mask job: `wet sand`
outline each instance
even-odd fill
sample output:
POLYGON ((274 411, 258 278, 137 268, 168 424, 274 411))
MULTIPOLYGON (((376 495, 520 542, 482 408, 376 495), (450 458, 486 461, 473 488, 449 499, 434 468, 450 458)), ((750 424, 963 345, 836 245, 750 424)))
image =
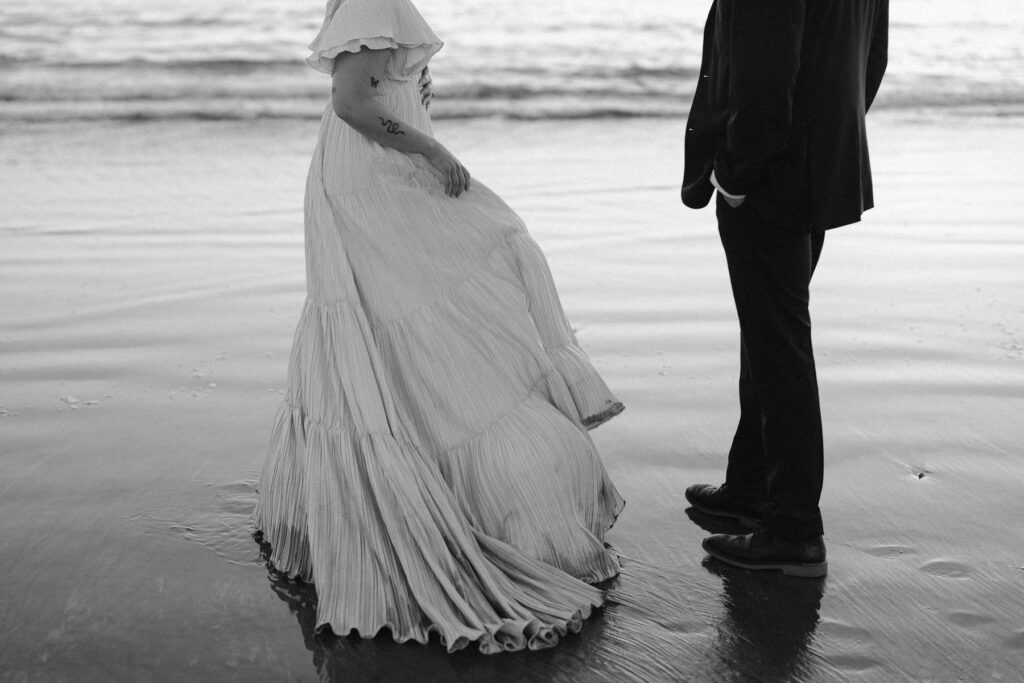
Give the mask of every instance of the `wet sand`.
POLYGON ((430 647, 313 636, 315 593, 268 571, 247 529, 270 422, 284 385, 287 355, 303 297, 302 189, 316 122, 184 123, 36 126, 0 135, 0 445, 0 680, 495 680, 610 681, 726 680, 1018 680, 1024 649, 1024 267, 1023 123, 1020 119, 923 118, 883 113, 870 123, 878 205, 861 225, 830 232, 811 295, 824 415, 827 465, 823 503, 831 572, 824 581, 753 575, 706 560, 699 543, 706 533, 687 516, 681 492, 690 482, 719 482, 737 411, 738 332, 711 210, 692 212, 678 204, 681 121, 441 122, 440 132, 471 170, 517 208, 546 252, 581 341, 629 410, 594 435, 628 506, 608 540, 623 556, 623 574, 610 584, 608 605, 555 650, 490 657, 430 647))

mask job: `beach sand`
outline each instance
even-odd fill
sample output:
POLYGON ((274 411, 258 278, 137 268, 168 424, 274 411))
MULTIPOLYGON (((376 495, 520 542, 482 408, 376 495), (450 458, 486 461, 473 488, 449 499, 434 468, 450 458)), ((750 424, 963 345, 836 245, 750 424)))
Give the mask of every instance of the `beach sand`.
POLYGON ((304 293, 301 211, 304 179, 318 124, 313 121, 34 125, 0 135, 0 480, 0 681, 217 680, 771 681, 1020 680, 1024 643, 1024 198, 1024 123, 1019 119, 945 117, 932 119, 882 112, 870 121, 877 205, 861 224, 830 232, 811 292, 826 441, 825 521, 831 573, 824 581, 745 573, 707 560, 699 545, 706 532, 689 519, 681 493, 690 482, 720 482, 737 410, 738 330, 712 210, 686 211, 677 198, 682 166, 681 120, 622 120, 566 122, 442 121, 438 132, 474 173, 518 209, 547 254, 578 336, 628 411, 593 434, 628 506, 607 540, 622 554, 623 574, 611 583, 607 605, 552 651, 485 657, 472 650, 446 656, 441 647, 313 636, 315 592, 269 572, 248 532, 255 488, 304 293))

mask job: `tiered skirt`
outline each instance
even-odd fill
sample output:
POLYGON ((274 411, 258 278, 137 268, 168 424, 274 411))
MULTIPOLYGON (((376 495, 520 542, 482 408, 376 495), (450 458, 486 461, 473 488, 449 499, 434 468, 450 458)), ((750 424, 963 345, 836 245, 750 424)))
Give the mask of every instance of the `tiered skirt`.
POLYGON ((315 583, 318 595, 317 627, 371 638, 386 627, 395 640, 425 642, 433 631, 450 651, 475 643, 485 653, 551 646, 581 623, 604 598, 592 585, 618 574, 618 561, 603 539, 624 504, 608 476, 587 431, 623 410, 578 344, 561 307, 545 258, 514 212, 479 182, 459 200, 449 199, 413 166, 400 183, 377 181, 378 194, 331 195, 315 158, 306 197, 307 299, 294 337, 286 394, 275 419, 254 522, 272 548, 270 560, 279 571, 315 583))

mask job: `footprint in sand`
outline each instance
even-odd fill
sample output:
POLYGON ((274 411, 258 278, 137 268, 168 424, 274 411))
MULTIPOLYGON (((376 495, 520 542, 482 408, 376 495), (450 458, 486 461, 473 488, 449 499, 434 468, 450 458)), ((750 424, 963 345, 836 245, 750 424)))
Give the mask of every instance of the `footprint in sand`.
POLYGON ((843 672, 851 673, 865 671, 880 666, 882 662, 865 654, 849 651, 872 646, 873 638, 871 632, 864 628, 832 619, 822 618, 815 632, 818 637, 828 640, 836 639, 839 650, 845 650, 834 654, 825 654, 828 663, 843 672))
POLYGON ((937 559, 926 563, 920 567, 923 572, 944 578, 959 579, 964 579, 968 578, 972 572, 970 566, 963 562, 949 559, 937 559))
POLYGON ((887 544, 885 545, 870 546, 862 549, 865 553, 873 556, 891 559, 905 555, 915 554, 916 550, 910 547, 896 544, 887 544))
POLYGON ((84 400, 71 395, 69 395, 60 397, 60 401, 68 405, 73 409, 78 409, 83 406, 91 406, 96 405, 100 402, 94 399, 84 400))
POLYGON ((954 624, 963 628, 972 628, 986 624, 992 623, 996 621, 993 617, 983 614, 965 611, 952 611, 945 615, 948 620, 954 624))
POLYGON ((872 637, 871 632, 864 628, 845 623, 845 622, 827 618, 822 618, 816 630, 817 634, 846 639, 864 642, 871 641, 872 637))
POLYGON ((844 672, 862 672, 880 666, 881 662, 868 656, 863 655, 845 654, 825 656, 829 664, 844 672))

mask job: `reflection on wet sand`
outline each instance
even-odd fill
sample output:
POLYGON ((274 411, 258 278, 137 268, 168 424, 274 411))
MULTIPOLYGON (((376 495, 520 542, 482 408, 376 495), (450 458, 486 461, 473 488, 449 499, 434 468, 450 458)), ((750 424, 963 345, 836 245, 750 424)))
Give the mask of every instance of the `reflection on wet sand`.
MULTIPOLYGON (((386 628, 371 638, 364 638, 356 632, 345 635, 336 635, 329 628, 316 632, 317 593, 312 583, 291 579, 275 569, 269 561, 270 547, 258 533, 253 537, 260 545, 261 556, 266 564, 267 577, 274 595, 285 603, 298 623, 304 645, 311 654, 313 666, 320 681, 379 681, 516 680, 525 671, 549 661, 543 652, 529 652, 526 659, 515 658, 516 674, 508 671, 509 655, 484 656, 472 647, 449 655, 433 633, 428 644, 396 643, 386 628)), ((579 644, 579 639, 570 635, 560 646, 570 643, 579 644)), ((601 620, 599 609, 587 624, 601 620)))
POLYGON ((298 623, 305 647, 312 655, 312 662, 320 681, 419 681, 476 680, 499 681, 542 680, 563 681, 576 680, 580 674, 593 681, 671 680, 673 669, 687 659, 672 657, 664 641, 655 636, 665 616, 663 601, 645 599, 642 591, 616 595, 619 579, 611 579, 600 586, 609 592, 609 604, 593 613, 580 634, 567 636, 552 650, 506 655, 486 656, 471 648, 448 655, 434 634, 427 645, 394 642, 386 628, 369 640, 354 634, 339 636, 327 629, 317 633, 316 628, 317 595, 314 584, 288 578, 269 563, 270 548, 257 533, 271 591, 286 604, 298 623), (630 651, 636 659, 617 656, 624 649, 630 651))
POLYGON ((448 655, 435 636, 428 645, 395 643, 386 629, 370 640, 355 634, 340 636, 327 631, 315 632, 317 595, 313 584, 289 579, 269 564, 270 548, 257 533, 272 592, 289 607, 298 624, 304 644, 321 681, 365 680, 412 681, 484 680, 489 681, 663 681, 686 680, 693 674, 694 662, 703 659, 711 649, 714 618, 707 600, 707 590, 698 590, 691 577, 681 576, 671 569, 661 569, 624 557, 621 576, 599 585, 607 592, 607 604, 586 620, 581 633, 566 637, 552 650, 505 655, 486 656, 471 648, 448 655))
POLYGON ((718 627, 717 651, 722 663, 738 674, 745 674, 759 681, 812 681, 820 674, 820 665, 811 652, 811 646, 819 620, 819 612, 825 588, 826 578, 812 579, 789 577, 773 572, 752 572, 731 567, 707 557, 702 566, 722 580, 722 599, 725 615, 718 627))
MULTIPOLYGON (((721 579, 723 616, 717 628, 718 636, 715 646, 718 658, 736 673, 749 675, 763 681, 791 681, 814 680, 814 673, 821 673, 810 648, 818 622, 826 578, 810 579, 784 576, 779 572, 753 572, 729 566, 706 556, 701 565, 711 574, 721 579)), ((733 519, 708 515, 691 507, 684 510, 687 517, 708 533, 743 534, 751 531, 733 519)))
MULTIPOLYGON (((727 671, 734 677, 765 681, 814 681, 821 675, 824 662, 812 650, 826 579, 801 579, 769 573, 756 574, 729 567, 706 557, 702 567, 722 582, 718 609, 700 608, 708 593, 677 589, 687 578, 625 559, 623 576, 604 585, 609 592, 608 605, 585 624, 582 634, 565 640, 552 652, 529 653, 521 657, 485 656, 470 650, 448 655, 435 639, 427 646, 394 643, 386 630, 366 641, 357 635, 338 636, 329 631, 315 632, 317 594, 312 584, 290 579, 267 564, 267 576, 273 593, 286 604, 298 623, 303 642, 321 681, 364 680, 421 680, 427 671, 432 680, 520 680, 541 677, 548 680, 627 681, 690 680, 696 669, 727 671), (703 660, 707 668, 694 666, 703 660)), ((261 542, 261 556, 269 559, 269 546, 261 542)))
POLYGON ((269 561, 271 546, 264 541, 261 533, 257 532, 253 537, 260 547, 260 558, 264 561, 271 589, 275 595, 288 605, 290 611, 298 622, 305 646, 312 654, 312 660, 315 669, 323 679, 325 671, 325 650, 320 639, 324 637, 316 632, 315 626, 317 597, 315 588, 312 584, 292 579, 273 568, 269 561))

